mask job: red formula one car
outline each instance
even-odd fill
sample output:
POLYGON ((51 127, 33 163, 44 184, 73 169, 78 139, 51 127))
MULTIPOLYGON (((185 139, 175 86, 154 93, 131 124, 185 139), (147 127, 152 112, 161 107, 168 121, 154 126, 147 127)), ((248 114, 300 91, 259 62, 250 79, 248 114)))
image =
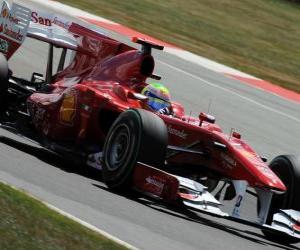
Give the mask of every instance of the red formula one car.
POLYGON ((162 46, 136 38, 132 41, 141 45, 141 51, 132 47, 74 23, 60 21, 58 17, 52 18, 50 23, 38 21, 50 19, 38 19, 39 14, 19 5, 13 4, 11 8, 4 1, 0 21, 0 50, 2 51, 0 73, 0 106, 2 110, 2 127, 12 127, 21 120, 27 119, 26 131, 30 130, 35 140, 45 147, 62 155, 84 160, 87 164, 102 170, 104 183, 109 187, 118 190, 132 188, 149 196, 171 203, 184 205, 185 207, 254 226, 262 229, 266 236, 291 242, 300 242, 300 197, 296 195, 300 182, 300 159, 293 156, 278 156, 268 166, 262 158, 254 152, 250 146, 242 140, 240 134, 233 132, 229 135, 224 134, 211 115, 202 113, 196 118, 187 116, 182 105, 171 101, 168 108, 172 111, 165 115, 149 109, 148 103, 149 97, 140 93, 147 86, 146 78, 161 78, 153 74, 155 61, 151 53, 152 48, 162 50, 162 46), (45 77, 41 74, 34 72, 30 81, 15 77, 8 68, 7 61, 22 43, 26 36, 49 43, 48 63, 45 77), (241 218, 241 209, 247 192, 257 200, 257 219, 241 218), (61 55, 55 73, 53 50, 60 47, 61 55), (230 212, 221 211, 222 201, 232 200, 230 212), (72 57, 67 65, 67 55, 71 51, 72 57))

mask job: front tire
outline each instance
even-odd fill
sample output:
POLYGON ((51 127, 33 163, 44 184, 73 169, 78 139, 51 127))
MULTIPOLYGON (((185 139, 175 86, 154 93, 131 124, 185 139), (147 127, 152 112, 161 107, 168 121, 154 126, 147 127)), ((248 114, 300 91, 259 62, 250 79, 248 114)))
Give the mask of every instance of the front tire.
POLYGON ((138 161, 157 167, 161 167, 164 163, 168 139, 166 126, 162 119, 154 113, 140 109, 130 109, 118 115, 119 116, 113 124, 108 133, 104 147, 103 154, 103 179, 107 186, 111 188, 124 190, 130 188, 132 184, 132 176, 134 168, 138 161))
MULTIPOLYGON (((299 194, 300 186, 300 157, 295 156, 291 155, 282 155, 273 159, 271 163, 270 162, 270 167, 275 174, 280 178, 287 188, 287 191, 283 194, 273 194, 270 209, 268 214, 266 224, 272 224, 273 215, 279 211, 279 209, 292 209, 300 211, 300 198, 299 194)), ((300 241, 299 239, 287 236, 288 235, 280 235, 271 231, 262 230, 266 237, 274 241, 282 240, 286 243, 295 243, 300 241)))

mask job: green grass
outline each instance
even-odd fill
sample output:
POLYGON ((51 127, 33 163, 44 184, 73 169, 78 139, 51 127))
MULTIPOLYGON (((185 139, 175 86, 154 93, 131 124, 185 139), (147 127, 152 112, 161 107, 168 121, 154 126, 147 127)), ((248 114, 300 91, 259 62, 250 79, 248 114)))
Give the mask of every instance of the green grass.
POLYGON ((6 185, 0 183, 0 249, 26 249, 30 250, 37 249, 84 249, 128 249, 120 246, 108 239, 53 211, 40 202, 6 185))
POLYGON ((116 0, 60 0, 60 1, 88 11, 110 19, 160 39, 177 45, 192 52, 238 69, 287 88, 300 92, 300 5, 284 0, 176 0, 128 0, 124 1, 116 0))

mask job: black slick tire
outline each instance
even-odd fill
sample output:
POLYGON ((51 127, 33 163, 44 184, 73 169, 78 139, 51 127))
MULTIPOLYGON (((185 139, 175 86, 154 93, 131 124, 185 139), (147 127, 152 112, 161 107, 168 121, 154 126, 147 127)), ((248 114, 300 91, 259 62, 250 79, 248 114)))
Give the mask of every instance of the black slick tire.
POLYGON ((168 141, 167 129, 162 119, 154 113, 140 109, 130 109, 120 114, 111 127, 106 138, 103 153, 103 179, 107 186, 110 188, 121 190, 125 190, 131 187, 132 183, 132 176, 134 168, 138 161, 157 167, 163 166, 165 159, 166 150, 168 141))
MULTIPOLYGON (((287 191, 283 194, 274 194, 272 198, 270 209, 268 214, 266 223, 271 225, 272 221, 273 215, 279 211, 279 209, 292 209, 300 211, 300 198, 299 194, 300 186, 300 157, 291 155, 282 155, 273 159, 270 164, 270 167, 275 174, 280 178, 287 188, 287 191)), ((278 241, 290 244, 299 242, 300 240, 296 238, 283 234, 274 233, 273 231, 263 230, 264 235, 273 241, 278 241)))

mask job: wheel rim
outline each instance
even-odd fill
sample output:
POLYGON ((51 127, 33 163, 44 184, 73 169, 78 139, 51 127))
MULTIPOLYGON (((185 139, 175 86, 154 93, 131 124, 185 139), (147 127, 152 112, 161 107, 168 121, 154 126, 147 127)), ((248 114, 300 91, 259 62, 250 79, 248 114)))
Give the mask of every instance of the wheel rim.
POLYGON ((107 166, 108 170, 113 171, 115 171, 121 167, 127 159, 131 144, 131 136, 130 132, 129 127, 124 124, 120 124, 120 125, 116 127, 113 133, 108 146, 110 154, 108 157, 108 162, 107 166))

